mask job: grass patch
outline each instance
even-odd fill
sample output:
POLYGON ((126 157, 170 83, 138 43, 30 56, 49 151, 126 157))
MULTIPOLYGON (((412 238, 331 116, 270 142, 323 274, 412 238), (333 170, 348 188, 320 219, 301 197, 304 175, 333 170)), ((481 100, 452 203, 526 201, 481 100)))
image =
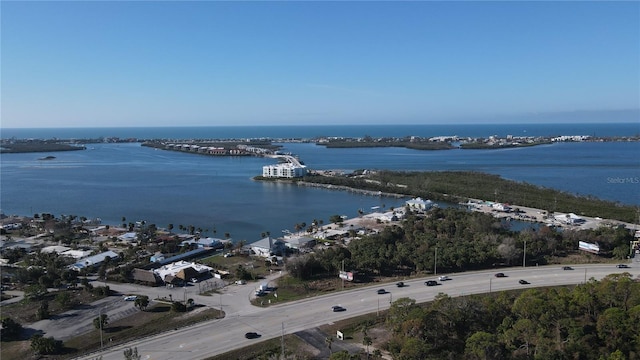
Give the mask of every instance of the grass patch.
MULTIPOLYGON (((229 359, 246 360, 263 360, 279 358, 279 355, 282 354, 282 338, 275 338, 268 340, 259 342, 246 347, 228 352, 223 354, 208 358, 205 360, 225 360, 229 359)), ((293 335, 286 335, 284 338, 285 355, 290 359, 294 355, 296 359, 313 359, 313 354, 308 350, 308 345, 297 337, 293 335)))
POLYGON ((33 323, 39 320, 37 317, 37 312, 43 302, 47 301, 48 305, 49 316, 54 316, 74 308, 85 306, 106 296, 98 294, 80 288, 62 290, 55 292, 50 292, 43 296, 43 300, 27 300, 26 298, 16 303, 10 304, 2 307, 2 318, 9 317, 23 325, 33 323), (56 296, 63 293, 69 294, 68 303, 64 306, 56 300, 56 296))
POLYGON ((339 291, 352 289, 372 285, 377 283, 384 284, 391 287, 397 281, 405 281, 409 278, 385 277, 377 277, 369 279, 371 281, 363 282, 353 282, 345 281, 344 283, 334 275, 319 278, 315 280, 307 281, 300 280, 291 276, 285 275, 277 280, 277 289, 257 298, 252 300, 252 304, 258 306, 265 306, 319 296, 339 291))
MULTIPOLYGON (((158 304, 145 311, 140 311, 132 315, 108 324, 102 335, 102 341, 105 347, 113 346, 144 337, 169 331, 192 325, 197 323, 222 317, 223 313, 215 309, 196 308, 188 313, 177 313, 171 311, 171 306, 167 304, 158 304)), ((82 355, 99 349, 101 345, 100 334, 98 330, 94 330, 64 342, 65 354, 56 356, 50 356, 50 358, 65 359, 82 355)), ((10 359, 31 358, 30 340, 15 342, 3 343, 0 355, 2 359, 10 359)))
POLYGON ((247 256, 248 255, 237 255, 229 257, 225 257, 218 254, 198 260, 199 262, 218 270, 230 271, 230 278, 227 280, 240 280, 239 274, 244 274, 245 276, 241 280, 252 281, 256 281, 264 278, 272 273, 272 271, 280 271, 282 268, 275 266, 267 266, 263 258, 247 256), (238 269, 244 269, 241 271, 238 269))

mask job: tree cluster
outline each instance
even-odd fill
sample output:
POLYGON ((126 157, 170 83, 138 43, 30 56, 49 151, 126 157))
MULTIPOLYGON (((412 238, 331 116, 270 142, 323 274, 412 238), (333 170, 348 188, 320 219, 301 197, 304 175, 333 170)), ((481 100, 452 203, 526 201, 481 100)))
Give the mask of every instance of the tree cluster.
POLYGON ((31 349, 37 354, 46 355, 53 354, 57 354, 61 352, 64 348, 63 342, 61 340, 57 340, 52 337, 44 337, 40 334, 32 335, 31 342, 31 349))
POLYGON ((518 182, 504 179, 499 176, 477 172, 458 171, 411 172, 391 171, 385 170, 357 176, 331 177, 327 176, 305 176, 302 181, 315 183, 335 185, 388 193, 396 193, 442 201, 455 202, 468 198, 488 200, 541 209, 551 212, 573 212, 580 215, 613 219, 633 223, 637 220, 637 207, 602 200, 589 196, 581 196, 548 188, 544 188, 523 182, 518 182))
POLYGON ((397 359, 599 359, 640 359, 640 283, 631 279, 630 273, 611 275, 601 281, 591 280, 572 289, 564 288, 530 289, 518 294, 502 292, 496 294, 452 298, 442 293, 432 302, 423 307, 417 305, 414 300, 407 298, 397 299, 390 308, 387 324, 393 336, 384 346, 397 359))
POLYGON ((366 274, 386 276, 409 275, 413 273, 453 272, 492 268, 497 266, 521 264, 524 258, 528 264, 547 264, 551 259, 577 252, 579 240, 598 243, 604 255, 623 259, 628 255, 630 242, 634 234, 623 228, 601 228, 594 230, 567 231, 559 232, 545 226, 516 232, 507 230, 499 220, 488 214, 455 208, 434 208, 424 216, 409 215, 400 226, 391 226, 376 234, 367 236, 351 241, 347 248, 335 247, 288 259, 287 268, 292 276, 303 280, 322 275, 335 276, 344 265, 345 270, 353 270, 366 274))

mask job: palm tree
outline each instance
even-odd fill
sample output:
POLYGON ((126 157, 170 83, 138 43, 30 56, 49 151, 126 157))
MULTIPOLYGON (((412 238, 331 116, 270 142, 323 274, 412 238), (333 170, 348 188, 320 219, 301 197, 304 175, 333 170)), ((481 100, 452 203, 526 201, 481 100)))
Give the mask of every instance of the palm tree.
POLYGON ((372 344, 372 338, 366 334, 366 331, 363 338, 363 345, 367 346, 366 347, 367 359, 369 356, 369 351, 368 349, 371 344, 372 344))
POLYGON ((174 227, 175 226, 171 223, 169 223, 167 229, 168 229, 170 234, 171 234, 174 227))
POLYGON ((236 251, 240 252, 246 243, 246 241, 244 240, 240 240, 236 245, 236 251))

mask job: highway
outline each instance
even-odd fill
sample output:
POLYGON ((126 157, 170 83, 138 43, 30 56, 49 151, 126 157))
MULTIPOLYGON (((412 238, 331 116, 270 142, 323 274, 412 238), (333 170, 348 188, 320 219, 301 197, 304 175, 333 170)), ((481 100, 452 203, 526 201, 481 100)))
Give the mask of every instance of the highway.
POLYGON ((500 269, 507 277, 495 278, 496 270, 448 274, 451 280, 440 282, 439 286, 426 287, 423 281, 436 279, 432 277, 405 281, 406 287, 397 288, 394 283, 370 286, 263 308, 248 305, 248 295, 254 288, 249 284, 239 290, 210 298, 209 302, 217 300, 222 304, 227 316, 222 319, 209 321, 189 327, 138 340, 100 352, 93 353, 79 359, 94 359, 99 355, 104 360, 122 359, 124 349, 136 347, 142 359, 155 360, 177 360, 204 359, 268 339, 279 337, 283 334, 288 334, 360 315, 388 309, 391 302, 403 297, 409 297, 420 303, 432 300, 439 293, 445 293, 453 297, 515 289, 576 284, 582 283, 591 278, 600 279, 609 274, 627 272, 631 273, 634 278, 640 276, 640 262, 634 262, 629 269, 618 269, 614 264, 574 265, 572 270, 562 270, 562 266, 523 267, 500 269), (245 339, 244 334, 252 330, 262 335, 261 339, 245 339), (332 305, 341 305, 347 309, 343 312, 331 312, 332 305), (384 288, 388 293, 379 295, 376 290, 384 288), (520 279, 528 281, 528 285, 519 284, 520 279))

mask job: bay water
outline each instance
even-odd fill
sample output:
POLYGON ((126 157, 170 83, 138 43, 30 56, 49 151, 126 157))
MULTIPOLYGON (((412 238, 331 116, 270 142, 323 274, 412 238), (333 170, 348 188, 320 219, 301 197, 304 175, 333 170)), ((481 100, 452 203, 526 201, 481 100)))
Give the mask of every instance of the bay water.
MULTIPOLYGON (((315 219, 327 222, 331 215, 357 216, 359 208, 367 211, 376 206, 388 208, 402 206, 404 199, 362 195, 348 192, 253 181, 251 177, 262 174, 262 166, 274 163, 273 159, 250 157, 213 157, 152 149, 136 143, 89 144, 87 150, 70 152, 6 154, 0 155, 0 209, 6 214, 29 215, 46 212, 59 216, 63 214, 101 218, 103 223, 118 225, 124 216, 127 223, 144 220, 160 227, 190 225, 209 231, 205 235, 220 237, 227 233, 235 240, 257 241, 264 232, 277 236, 303 222, 309 224, 315 219), (54 160, 37 160, 48 155, 56 156, 54 160)), ((626 204, 640 205, 640 142, 600 142, 562 143, 515 149, 423 151, 401 148, 329 149, 310 143, 282 143, 283 150, 298 155, 310 169, 383 169, 416 171, 467 170, 487 172, 511 179, 582 195, 589 195, 626 204)), ((87 130, 79 138, 95 138, 101 136, 118 136, 101 129, 87 130)), ((228 138, 255 137, 235 129, 228 138)), ((360 135, 379 136, 365 127, 359 127, 360 135)), ((156 138, 160 129, 148 129, 146 138, 156 138)), ((192 131, 188 129, 174 134, 177 139, 192 131)), ((282 131, 270 130, 284 138, 306 136, 282 136, 282 131)), ((59 138, 70 138, 68 133, 60 132, 59 138)), ((37 135, 38 130, 30 129, 32 135, 37 135)), ((454 133, 442 132, 432 136, 454 133)), ((3 128, 3 139, 8 134, 3 128)))

